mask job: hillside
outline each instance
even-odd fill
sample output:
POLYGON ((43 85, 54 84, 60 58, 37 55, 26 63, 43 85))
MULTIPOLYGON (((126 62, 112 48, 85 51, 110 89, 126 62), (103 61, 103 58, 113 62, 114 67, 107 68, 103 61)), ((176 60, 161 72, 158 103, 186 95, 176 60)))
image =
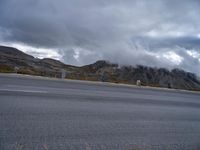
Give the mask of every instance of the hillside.
POLYGON ((2 46, 0 46, 0 72, 16 72, 24 74, 40 75, 44 76, 59 77, 60 75, 60 71, 61 69, 65 69, 70 70, 71 68, 75 69, 78 67, 67 65, 57 60, 52 59, 48 58, 41 59, 35 58, 32 56, 26 54, 14 48, 2 46))
POLYGON ((11 73, 15 72, 16 73, 36 75, 54 77, 61 77, 62 70, 66 70, 66 78, 84 80, 102 81, 119 83, 136 84, 136 80, 141 80, 142 85, 147 86, 165 87, 172 88, 192 90, 200 90, 200 82, 195 74, 191 73, 178 69, 174 69, 170 71, 166 69, 162 68, 154 68, 142 66, 118 66, 118 64, 111 63, 103 60, 95 62, 96 63, 80 67, 73 66, 65 64, 57 60, 52 59, 48 58, 42 59, 35 58, 16 49, 10 47, 0 46, 0 72, 7 72, 11 73))

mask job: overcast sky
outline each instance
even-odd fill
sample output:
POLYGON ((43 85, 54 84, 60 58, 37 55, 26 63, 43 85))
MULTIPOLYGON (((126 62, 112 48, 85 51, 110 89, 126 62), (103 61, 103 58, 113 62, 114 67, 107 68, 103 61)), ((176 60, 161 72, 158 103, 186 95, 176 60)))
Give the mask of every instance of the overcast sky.
POLYGON ((200 75, 200 0, 0 0, 0 45, 6 45, 13 46, 37 57, 49 57, 59 59, 69 64, 80 65, 88 64, 100 59, 103 59, 122 64, 131 65, 139 64, 142 65, 171 68, 178 67, 196 73, 200 75))

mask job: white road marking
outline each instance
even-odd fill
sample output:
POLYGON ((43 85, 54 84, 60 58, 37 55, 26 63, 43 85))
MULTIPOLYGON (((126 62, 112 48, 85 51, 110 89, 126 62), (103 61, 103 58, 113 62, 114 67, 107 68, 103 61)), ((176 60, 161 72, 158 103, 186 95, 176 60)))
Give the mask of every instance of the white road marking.
POLYGON ((0 89, 0 92, 18 92, 31 93, 49 93, 47 91, 43 91, 29 90, 23 90, 9 89, 0 89))

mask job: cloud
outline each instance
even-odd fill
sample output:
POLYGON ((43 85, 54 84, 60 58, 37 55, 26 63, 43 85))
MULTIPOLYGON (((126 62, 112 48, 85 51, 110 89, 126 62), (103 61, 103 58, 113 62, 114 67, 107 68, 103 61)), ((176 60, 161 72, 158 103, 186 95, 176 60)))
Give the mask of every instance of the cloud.
POLYGON ((22 43, 18 44, 20 43, 8 42, 0 42, 0 45, 2 45, 16 48, 28 54, 30 54, 37 58, 40 58, 41 59, 45 57, 47 58, 51 58, 61 60, 62 58, 61 54, 57 52, 59 51, 57 49, 43 48, 37 47, 37 48, 30 46, 26 45, 22 43))
POLYGON ((144 65, 170 68, 177 67, 200 74, 199 70, 200 66, 199 53, 200 55, 200 19, 200 2, 197 0, 156 0, 152 1, 146 0, 83 0, 19 0, 0 0, 0 39, 1 43, 16 43, 21 46, 31 47, 37 52, 25 50, 29 53, 46 57, 51 53, 51 57, 56 57, 69 64, 82 65, 94 62, 99 59, 105 59, 122 64, 132 64, 130 65, 140 64, 144 65))

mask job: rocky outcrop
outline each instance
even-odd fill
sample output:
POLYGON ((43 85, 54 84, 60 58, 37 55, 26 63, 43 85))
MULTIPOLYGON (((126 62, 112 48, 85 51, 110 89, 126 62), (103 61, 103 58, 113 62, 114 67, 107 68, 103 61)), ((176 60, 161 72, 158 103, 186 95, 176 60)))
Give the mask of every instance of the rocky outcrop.
POLYGON ((139 66, 120 66, 120 68, 118 64, 113 63, 103 60, 98 61, 93 64, 88 65, 80 67, 73 66, 65 64, 57 60, 52 59, 48 58, 42 59, 35 58, 16 49, 15 48, 0 46, 0 72, 15 72, 19 73, 37 75, 55 77, 61 77, 61 71, 66 70, 66 78, 76 79, 83 80, 90 80, 112 82, 119 83, 136 84, 137 81, 140 80, 142 85, 147 86, 152 86, 161 87, 182 89, 193 90, 200 90, 200 83, 199 78, 195 74, 191 73, 178 69, 174 69, 170 71, 164 68, 155 68, 143 66, 137 65, 139 66))

